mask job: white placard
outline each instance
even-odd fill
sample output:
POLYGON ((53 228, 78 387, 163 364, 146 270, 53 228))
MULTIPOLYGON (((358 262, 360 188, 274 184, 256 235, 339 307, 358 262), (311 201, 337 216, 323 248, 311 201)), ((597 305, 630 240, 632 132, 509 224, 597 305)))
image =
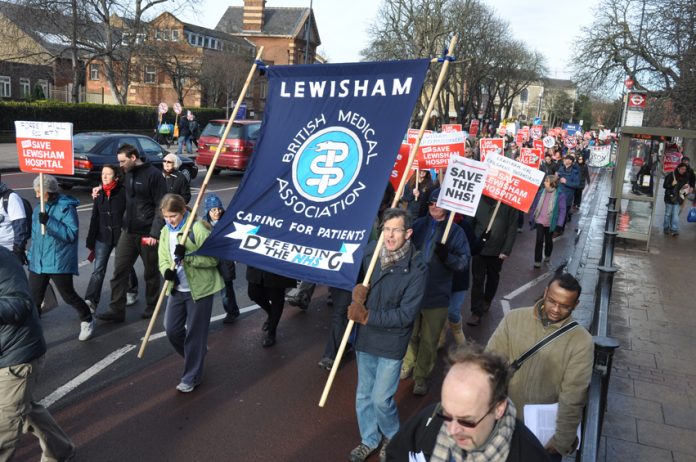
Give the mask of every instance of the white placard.
POLYGON ((467 158, 456 156, 450 158, 447 170, 444 177, 437 203, 438 207, 469 216, 474 216, 480 200, 486 179, 488 168, 486 163, 467 158))

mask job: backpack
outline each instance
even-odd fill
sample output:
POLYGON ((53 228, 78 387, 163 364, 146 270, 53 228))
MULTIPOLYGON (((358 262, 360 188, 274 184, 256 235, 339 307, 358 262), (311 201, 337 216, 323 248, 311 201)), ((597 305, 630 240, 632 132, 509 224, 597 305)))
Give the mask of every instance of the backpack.
MULTIPOLYGON (((19 195, 18 196, 22 202, 24 208, 25 214, 27 221, 27 228, 29 236, 31 238, 32 226, 32 219, 33 209, 31 205, 28 200, 19 195)), ((9 197, 14 191, 8 188, 4 193, 2 197, 2 204, 5 212, 7 215, 8 207, 9 197)))

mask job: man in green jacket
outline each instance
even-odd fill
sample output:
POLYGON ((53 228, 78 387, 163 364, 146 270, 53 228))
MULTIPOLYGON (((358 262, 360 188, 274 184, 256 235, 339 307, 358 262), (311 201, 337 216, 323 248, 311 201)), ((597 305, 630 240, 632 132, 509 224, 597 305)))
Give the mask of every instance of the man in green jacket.
MULTIPOLYGON (((577 326, 552 341, 526 360, 517 371, 510 382, 509 395, 517 408, 519 417, 523 418, 525 404, 558 404, 555 433, 548 442, 543 442, 552 459, 560 461, 562 456, 573 452, 577 446, 576 434, 587 399, 587 392, 592 373, 594 348, 592 337, 583 327, 577 326)), ((487 349, 505 356, 511 363, 541 340, 572 321, 572 313, 579 301, 581 286, 572 275, 565 273, 554 276, 545 290, 543 299, 534 306, 513 310, 505 316, 489 340, 487 349)))

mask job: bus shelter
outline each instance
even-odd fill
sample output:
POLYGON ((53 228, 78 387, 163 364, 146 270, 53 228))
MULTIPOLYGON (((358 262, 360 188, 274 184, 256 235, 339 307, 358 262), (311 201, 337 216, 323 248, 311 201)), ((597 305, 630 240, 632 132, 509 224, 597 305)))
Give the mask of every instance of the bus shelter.
POLYGON ((617 237, 635 240, 644 241, 647 249, 649 248, 656 201, 664 198, 660 184, 666 173, 675 167, 675 159, 682 157, 671 146, 686 138, 696 138, 696 131, 656 127, 640 127, 622 126, 613 181, 612 196, 615 197, 618 210, 617 223, 617 237))

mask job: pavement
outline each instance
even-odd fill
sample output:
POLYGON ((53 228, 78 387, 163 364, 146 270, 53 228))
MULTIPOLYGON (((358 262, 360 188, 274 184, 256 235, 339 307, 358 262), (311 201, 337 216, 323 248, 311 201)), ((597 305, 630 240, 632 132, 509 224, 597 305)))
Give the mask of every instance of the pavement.
MULTIPOLYGON (((696 290, 693 267, 696 255, 696 224, 686 222, 687 207, 683 210, 680 236, 673 237, 662 234, 663 201, 660 195, 657 201, 650 249, 646 250, 643 242, 617 240, 614 263, 619 270, 615 277, 609 312, 608 334, 621 344, 615 356, 609 388, 608 403, 600 444, 600 461, 649 461, 696 462, 696 340, 693 334, 696 324, 695 308, 696 290)), ((611 187, 611 175, 606 170, 591 184, 576 225, 578 230, 575 247, 567 263, 567 269, 579 278, 584 288, 575 316, 586 328, 591 324, 595 299, 595 287, 598 277, 597 269, 601 253, 607 201, 611 187)), ((15 144, 0 144, 0 171, 17 170, 17 157, 15 144)), ((126 401, 133 389, 129 387, 113 387, 108 391, 115 402, 126 401)), ((137 377, 137 387, 142 390, 152 389, 149 376, 137 377)), ((311 461, 310 451, 304 455, 311 461)))

